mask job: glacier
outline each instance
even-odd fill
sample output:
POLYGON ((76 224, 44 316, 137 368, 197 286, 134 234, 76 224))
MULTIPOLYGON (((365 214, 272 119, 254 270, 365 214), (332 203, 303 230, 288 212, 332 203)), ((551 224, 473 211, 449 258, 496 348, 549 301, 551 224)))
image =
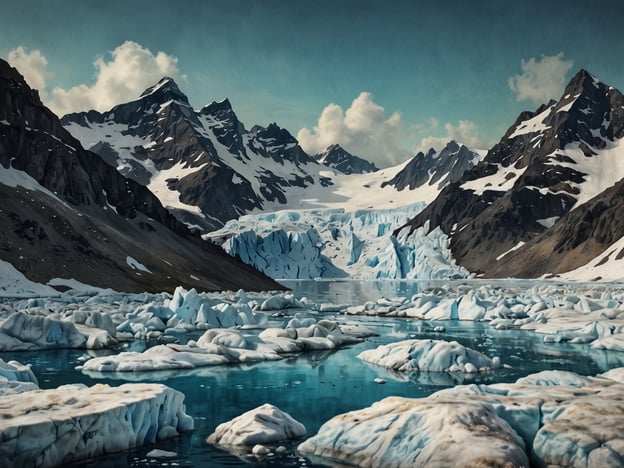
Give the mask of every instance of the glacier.
POLYGON ((472 275, 452 259, 448 238, 439 227, 430 231, 427 225, 411 233, 403 229, 395 238, 392 234, 394 230, 404 225, 426 206, 420 202, 406 206, 381 210, 365 209, 347 212, 344 208, 330 209, 293 210, 247 215, 227 222, 223 228, 205 235, 205 239, 221 245, 228 253, 257 268, 272 278, 287 279, 344 278, 363 279, 452 279, 467 278, 472 275))

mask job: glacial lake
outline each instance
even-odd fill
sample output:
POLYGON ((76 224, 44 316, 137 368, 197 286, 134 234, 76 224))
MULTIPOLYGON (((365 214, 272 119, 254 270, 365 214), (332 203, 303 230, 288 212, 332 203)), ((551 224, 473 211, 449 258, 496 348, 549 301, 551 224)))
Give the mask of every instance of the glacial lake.
MULTIPOLYGON (((3 359, 30 363, 42 388, 53 388, 63 384, 74 383, 118 385, 129 382, 152 382, 163 383, 184 393, 187 412, 195 419, 195 431, 191 433, 158 445, 112 455, 73 465, 91 467, 202 466, 210 467, 243 466, 318 466, 295 453, 297 443, 285 444, 288 452, 260 460, 244 455, 236 456, 210 446, 206 441, 217 425, 265 403, 274 404, 304 424, 309 435, 313 435, 323 423, 338 414, 365 407, 388 396, 423 397, 443 388, 465 383, 512 382, 531 373, 549 369, 569 370, 585 375, 593 375, 624 364, 624 353, 610 353, 593 349, 586 345, 545 344, 541 335, 519 330, 497 330, 484 323, 451 321, 437 322, 408 319, 348 316, 330 313, 322 315, 333 317, 341 323, 361 323, 380 334, 354 346, 335 351, 306 353, 293 358, 244 366, 219 366, 187 371, 86 375, 74 369, 85 354, 85 350, 64 350, 14 353, 2 353, 3 359), (409 376, 397 374, 365 363, 355 357, 362 351, 383 344, 410 338, 428 338, 454 340, 490 356, 501 356, 502 362, 512 367, 477 375, 455 375, 436 373, 422 373, 409 376), (155 448, 178 453, 175 458, 147 458, 146 453, 155 448), (445 332, 435 332, 433 328, 439 325, 445 327, 445 332), (385 384, 374 383, 377 376, 387 380, 385 384)), ((434 282, 385 281, 381 282, 341 281, 283 281, 300 297, 306 296, 314 302, 348 303, 356 305, 382 297, 411 296, 426 287, 437 287, 434 282)), ((142 341, 131 344, 131 350, 143 350, 146 345, 142 341)), ((316 318, 321 314, 309 313, 316 318)))

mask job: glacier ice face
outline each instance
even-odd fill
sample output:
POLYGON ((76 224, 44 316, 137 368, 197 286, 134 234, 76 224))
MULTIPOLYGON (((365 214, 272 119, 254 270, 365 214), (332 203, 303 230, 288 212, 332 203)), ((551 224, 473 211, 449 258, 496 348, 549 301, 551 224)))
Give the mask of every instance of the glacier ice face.
MULTIPOLYGON (((460 459, 460 466, 529 466, 529 458, 534 466, 621 466, 624 461, 624 446, 621 430, 624 425, 624 387, 621 381, 609 379, 609 373, 596 377, 573 376, 568 372, 549 371, 548 375, 532 376, 510 384, 476 385, 460 386, 439 391, 426 398, 416 399, 389 397, 364 409, 336 416, 322 426, 317 434, 298 446, 301 452, 338 462, 346 462, 360 466, 456 466, 460 459), (549 382, 548 386, 537 385, 545 376, 549 382)), ((622 375, 621 368, 612 372, 616 378, 622 375)))
POLYGON ((400 279, 465 278, 470 276, 469 272, 455 263, 450 252, 447 236, 438 227, 430 232, 426 226, 411 233, 405 230, 396 237, 392 236, 393 231, 403 225, 424 208, 424 203, 418 203, 396 209, 347 211, 340 209, 294 210, 243 216, 237 220, 230 221, 221 229, 205 236, 218 243, 231 255, 240 257, 242 261, 254 266, 273 278, 290 279, 338 278, 347 277, 362 279, 400 279))
POLYGON ((5 416, 0 427, 0 456, 2 460, 10 460, 14 466, 38 466, 47 467, 58 466, 91 457, 153 443, 194 429, 193 419, 185 413, 184 394, 162 385, 156 384, 128 384, 115 387, 99 384, 89 388, 77 385, 48 390, 38 390, 0 397, 0 412, 5 416))

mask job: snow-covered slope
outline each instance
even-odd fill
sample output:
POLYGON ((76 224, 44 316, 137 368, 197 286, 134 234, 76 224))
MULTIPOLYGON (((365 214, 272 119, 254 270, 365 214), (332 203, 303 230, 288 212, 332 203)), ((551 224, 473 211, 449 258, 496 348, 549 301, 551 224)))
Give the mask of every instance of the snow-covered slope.
POLYGON ((624 235, 624 223, 611 223, 605 218, 598 224, 598 215, 608 206, 621 205, 624 200, 615 193, 604 199, 603 194, 624 177, 624 96, 616 89, 601 82, 585 70, 580 70, 568 84, 561 99, 542 106, 534 113, 522 113, 499 142, 474 169, 465 173, 457 182, 444 188, 433 202, 407 226, 411 230, 430 222, 431 227, 438 226, 450 236, 452 251, 458 262, 472 271, 495 276, 537 276, 574 269, 591 261, 624 235), (566 217, 571 211, 584 210, 582 215, 566 217), (525 243, 510 255, 502 255, 521 243, 525 243), (596 202, 591 210, 584 208, 592 198, 596 202), (552 230, 560 233, 556 242, 550 234, 552 230), (585 249, 580 245, 589 242, 585 249), (545 240, 541 247, 535 246, 545 240))
POLYGON ((380 278, 410 278, 417 279, 444 278, 461 278, 469 276, 468 271, 456 265, 450 255, 447 236, 437 229, 426 235, 422 229, 408 237, 403 235, 396 238, 391 235, 392 231, 403 224, 424 208, 424 202, 391 209, 362 209, 355 211, 347 211, 343 209, 324 209, 289 211, 244 216, 229 222, 220 230, 207 234, 206 238, 221 244, 225 250, 274 278, 300 278, 305 279, 346 277, 371 279, 380 278))

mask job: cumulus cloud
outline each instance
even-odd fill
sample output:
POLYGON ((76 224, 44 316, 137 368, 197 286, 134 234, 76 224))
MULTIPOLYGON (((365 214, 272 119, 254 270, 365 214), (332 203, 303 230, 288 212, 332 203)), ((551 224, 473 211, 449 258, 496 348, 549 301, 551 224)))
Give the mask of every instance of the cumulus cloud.
POLYGON ((557 98, 564 88, 566 83, 566 77, 573 65, 573 60, 565 60, 563 52, 553 56, 543 56, 538 60, 531 58, 526 61, 521 59, 522 74, 510 76, 508 80, 509 87, 516 97, 516 101, 529 101, 537 105, 544 103, 553 98, 557 98))
POLYGON ((45 92, 46 84, 49 74, 47 70, 47 60, 38 49, 28 53, 21 45, 15 49, 10 51, 8 55, 8 62, 14 67, 23 75, 30 87, 45 92))
POLYGON ((94 84, 82 84, 67 89, 56 87, 50 91, 46 90, 48 74, 47 69, 47 61, 38 49, 28 53, 21 46, 9 53, 9 62, 23 74, 30 85, 40 90, 43 100, 57 115, 93 109, 105 111, 117 104, 137 98, 141 92, 166 75, 178 80, 186 79, 179 71, 176 57, 160 51, 155 54, 134 41, 126 41, 111 52, 109 57, 100 57, 95 60, 96 77, 94 84))
MULTIPOLYGON (((492 142, 484 142, 479 133, 478 127, 474 122, 467 120, 460 120, 458 124, 454 125, 450 123, 444 124, 444 133, 439 136, 433 136, 429 135, 422 138, 419 144, 412 149, 416 153, 420 151, 427 152, 431 147, 438 151, 444 148, 449 141, 454 140, 459 143, 478 149, 484 149, 490 146, 492 142)), ((432 118, 431 121, 435 126, 424 127, 426 131, 432 131, 436 128, 438 124, 437 120, 432 118)))
POLYGON ((91 85, 82 84, 68 89, 56 88, 52 90, 48 104, 57 114, 61 115, 71 112, 93 109, 101 111, 107 110, 117 104, 137 98, 141 92, 164 76, 169 76, 175 79, 183 79, 177 65, 178 59, 161 51, 154 55, 150 50, 133 41, 126 41, 111 52, 111 59, 107 60, 101 56, 94 63, 96 70, 96 82, 91 85))
POLYGON ((322 152, 329 146, 333 144, 339 144, 352 153, 374 162, 383 167, 401 162, 409 155, 407 150, 403 148, 405 133, 400 114, 395 113, 388 115, 383 107, 374 102, 373 95, 368 92, 361 92, 346 111, 339 105, 332 103, 325 107, 313 129, 303 128, 298 132, 297 137, 303 149, 310 154, 322 152))

